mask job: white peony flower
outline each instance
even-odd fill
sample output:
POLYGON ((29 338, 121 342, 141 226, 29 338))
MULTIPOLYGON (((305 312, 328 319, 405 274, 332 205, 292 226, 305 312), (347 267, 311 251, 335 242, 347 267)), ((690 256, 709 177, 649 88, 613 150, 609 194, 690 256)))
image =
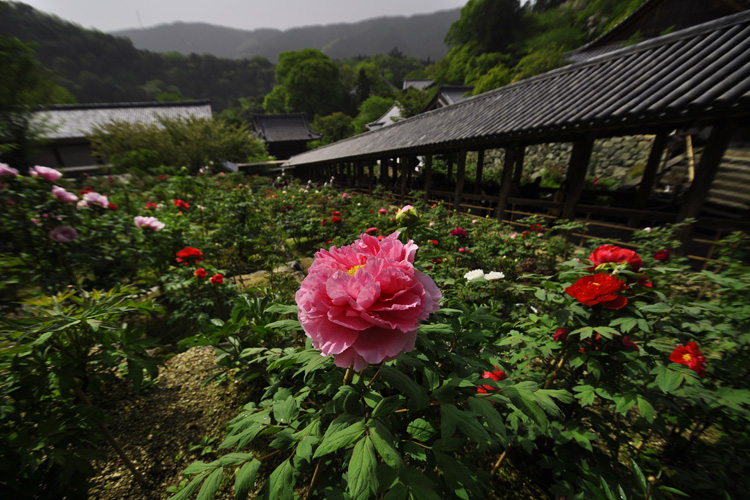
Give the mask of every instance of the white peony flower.
POLYGON ((485 276, 485 279, 490 280, 502 279, 506 277, 505 276, 504 273, 500 272, 492 271, 485 276))
POLYGON ((484 271, 480 269, 476 269, 468 272, 463 277, 470 281, 485 277, 484 276, 484 271))

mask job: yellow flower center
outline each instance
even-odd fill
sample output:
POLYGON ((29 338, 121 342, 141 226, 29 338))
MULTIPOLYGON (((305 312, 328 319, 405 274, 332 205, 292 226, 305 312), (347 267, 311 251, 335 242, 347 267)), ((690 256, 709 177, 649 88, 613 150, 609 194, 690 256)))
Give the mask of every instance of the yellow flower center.
POLYGON ((356 266, 355 266, 346 271, 351 275, 354 276, 357 270, 360 268, 364 267, 364 264, 356 266))
POLYGON ((684 361, 689 363, 692 358, 690 354, 686 353, 682 356, 682 358, 684 361))

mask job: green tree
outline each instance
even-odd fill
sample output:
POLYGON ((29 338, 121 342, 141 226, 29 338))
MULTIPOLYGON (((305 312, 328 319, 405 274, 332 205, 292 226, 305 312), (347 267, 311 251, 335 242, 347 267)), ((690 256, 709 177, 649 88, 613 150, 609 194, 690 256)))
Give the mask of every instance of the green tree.
POLYGON ((95 128, 89 139, 95 154, 124 168, 140 167, 145 169, 163 164, 176 167, 184 166, 194 172, 207 165, 222 165, 225 161, 240 162, 264 159, 268 157, 264 144, 259 140, 251 135, 247 126, 231 124, 225 121, 203 118, 188 117, 173 119, 160 118, 159 125, 150 124, 119 122, 115 121, 95 128))
POLYGON ((526 22, 523 9, 519 0, 469 0, 461 10, 460 19, 453 24, 445 37, 445 41, 448 46, 453 47, 470 44, 475 44, 477 52, 506 52, 511 44, 517 41, 523 33, 526 22))
POLYGON ((401 111, 401 117, 406 118, 413 116, 422 112, 427 105, 434 96, 438 88, 432 88, 424 91, 413 88, 409 88, 396 98, 397 105, 401 111))
POLYGON ((366 130, 367 125, 383 115, 394 103, 394 99, 385 97, 372 96, 362 102, 362 103, 359 107, 359 113, 353 121, 356 133, 360 133, 366 130))
POLYGON ((473 95, 477 95, 494 89, 502 87, 510 83, 513 76, 511 70, 500 63, 478 79, 474 84, 473 95))
POLYGON ((314 141, 309 145, 312 147, 317 147, 336 142, 351 136, 354 134, 354 127, 352 123, 352 118, 345 114, 340 112, 335 112, 327 116, 316 116, 311 125, 312 129, 324 135, 320 140, 314 141))
MULTIPOLYGON (((0 80, 0 161, 15 167, 29 167, 28 157, 43 143, 42 137, 46 127, 42 122, 32 122, 32 112, 44 105, 55 103, 71 103, 75 101, 70 93, 53 83, 36 60, 33 49, 28 45, 13 37, 0 37, 0 66, 2 73, 0 80)), ((4 6, 0 4, 0 11, 4 6)))

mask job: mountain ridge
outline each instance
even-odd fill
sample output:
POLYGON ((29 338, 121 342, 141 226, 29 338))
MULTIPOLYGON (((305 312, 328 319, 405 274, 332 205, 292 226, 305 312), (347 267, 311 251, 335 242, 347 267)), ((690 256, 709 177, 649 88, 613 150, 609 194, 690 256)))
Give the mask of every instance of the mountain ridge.
POLYGON ((443 39, 449 28, 460 16, 460 8, 439 11, 429 14, 418 14, 410 16, 382 16, 353 23, 339 23, 323 25, 313 25, 286 29, 262 28, 247 30, 199 22, 178 22, 161 24, 150 27, 111 31, 107 34, 129 38, 136 48, 162 53, 176 52, 186 55, 193 53, 232 58, 249 58, 259 55, 275 62, 280 52, 310 48, 317 48, 333 59, 341 59, 387 53, 395 48, 406 55, 425 60, 437 60, 448 54, 443 39))

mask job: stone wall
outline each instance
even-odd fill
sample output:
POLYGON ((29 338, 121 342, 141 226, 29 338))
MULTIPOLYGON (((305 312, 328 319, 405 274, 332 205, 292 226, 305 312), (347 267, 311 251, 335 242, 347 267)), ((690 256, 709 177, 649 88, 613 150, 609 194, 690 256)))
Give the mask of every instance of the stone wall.
MULTIPOLYGON (((592 177, 614 178, 622 182, 626 182, 634 168, 645 168, 654 137, 649 135, 639 135, 607 138, 595 140, 589 167, 588 175, 592 177)), ((524 175, 533 178, 542 174, 545 168, 562 174, 566 172, 572 149, 572 143, 548 143, 528 146, 525 151, 524 162, 524 175)), ((486 151, 486 169, 491 170, 501 170, 504 159, 504 149, 486 151)))

